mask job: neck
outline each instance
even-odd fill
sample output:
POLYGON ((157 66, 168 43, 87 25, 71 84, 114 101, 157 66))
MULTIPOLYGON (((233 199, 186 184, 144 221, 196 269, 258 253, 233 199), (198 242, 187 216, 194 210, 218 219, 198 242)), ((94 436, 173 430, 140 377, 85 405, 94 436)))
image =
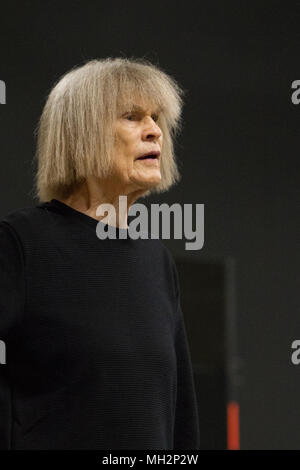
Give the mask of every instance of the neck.
POLYGON ((129 208, 135 201, 145 193, 145 189, 141 189, 133 191, 127 191, 123 188, 111 187, 111 185, 97 184, 95 179, 90 179, 85 182, 74 192, 67 198, 60 201, 79 211, 99 221, 103 221, 109 225, 127 229, 128 227, 127 221, 129 208))

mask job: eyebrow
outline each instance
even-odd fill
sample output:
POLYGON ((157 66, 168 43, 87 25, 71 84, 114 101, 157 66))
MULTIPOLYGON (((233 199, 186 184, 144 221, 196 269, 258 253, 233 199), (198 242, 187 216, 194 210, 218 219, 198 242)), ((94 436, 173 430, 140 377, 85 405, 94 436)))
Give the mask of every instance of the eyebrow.
MULTIPOLYGON (((133 111, 135 111, 142 112, 146 110, 142 107, 136 104, 134 104, 127 106, 133 111)), ((157 114, 159 114, 161 112, 161 108, 159 107, 157 107, 153 112, 157 114)))

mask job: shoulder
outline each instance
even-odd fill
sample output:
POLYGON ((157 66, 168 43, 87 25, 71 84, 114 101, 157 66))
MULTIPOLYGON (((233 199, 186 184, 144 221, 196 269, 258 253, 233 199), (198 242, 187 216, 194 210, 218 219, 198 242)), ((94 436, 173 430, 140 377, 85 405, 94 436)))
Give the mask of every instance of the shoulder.
POLYGON ((21 261, 23 257, 23 252, 22 245, 19 238, 17 233, 11 225, 5 221, 0 220, 0 244, 1 260, 2 264, 6 258, 8 260, 12 263, 14 259, 18 262, 19 258, 21 261))
POLYGON ((0 222, 4 222, 9 224, 13 226, 13 225, 18 224, 26 220, 29 221, 27 220, 35 219, 40 216, 41 212, 40 208, 44 208, 44 204, 38 204, 34 206, 26 206, 19 208, 11 210, 6 214, 0 217, 0 222))
POLYGON ((148 253, 149 260, 157 273, 167 284, 170 290, 172 296, 177 303, 179 292, 179 279, 175 260, 173 255, 169 248, 159 239, 148 239, 146 244, 150 249, 148 253))
POLYGON ((34 206, 27 206, 12 210, 7 213, 7 214, 0 217, 0 222, 2 229, 9 231, 12 235, 20 240, 24 237, 28 236, 29 237, 36 232, 41 230, 44 226, 46 230, 46 224, 45 224, 47 217, 46 204, 42 203, 34 206))
POLYGON ((153 261, 158 260, 168 269, 173 270, 176 266, 174 258, 171 252, 163 242, 159 239, 152 237, 152 235, 149 231, 147 238, 144 240, 143 248, 147 248, 148 252, 153 254, 153 261))
POLYGON ((21 318, 25 300, 25 263, 23 245, 17 233, 13 227, 2 219, 0 222, 0 288, 1 292, 0 311, 0 332, 2 338, 6 338, 12 327, 14 327, 21 318))
POLYGON ((176 283, 177 273, 176 263, 173 255, 169 248, 159 239, 153 241, 157 242, 157 243, 156 247, 161 251, 161 254, 163 258, 167 268, 171 271, 174 277, 174 280, 176 283))

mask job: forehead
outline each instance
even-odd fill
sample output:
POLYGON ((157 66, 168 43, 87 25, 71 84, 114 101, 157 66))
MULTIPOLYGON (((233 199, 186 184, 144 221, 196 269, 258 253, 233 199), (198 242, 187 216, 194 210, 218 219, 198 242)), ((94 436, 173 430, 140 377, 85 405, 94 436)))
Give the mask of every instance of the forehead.
POLYGON ((133 97, 131 98, 125 98, 120 100, 119 104, 119 108, 123 111, 127 111, 150 112, 154 112, 159 113, 161 110, 160 106, 154 100, 138 98, 139 97, 133 97))

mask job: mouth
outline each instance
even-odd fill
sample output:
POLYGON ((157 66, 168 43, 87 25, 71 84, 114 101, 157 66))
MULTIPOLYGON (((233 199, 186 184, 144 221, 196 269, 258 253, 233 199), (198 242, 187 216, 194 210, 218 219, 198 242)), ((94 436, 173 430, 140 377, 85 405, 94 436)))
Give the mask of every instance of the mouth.
POLYGON ((135 159, 138 160, 158 160, 160 155, 160 152, 158 151, 153 151, 155 152, 150 152, 141 156, 135 159))

